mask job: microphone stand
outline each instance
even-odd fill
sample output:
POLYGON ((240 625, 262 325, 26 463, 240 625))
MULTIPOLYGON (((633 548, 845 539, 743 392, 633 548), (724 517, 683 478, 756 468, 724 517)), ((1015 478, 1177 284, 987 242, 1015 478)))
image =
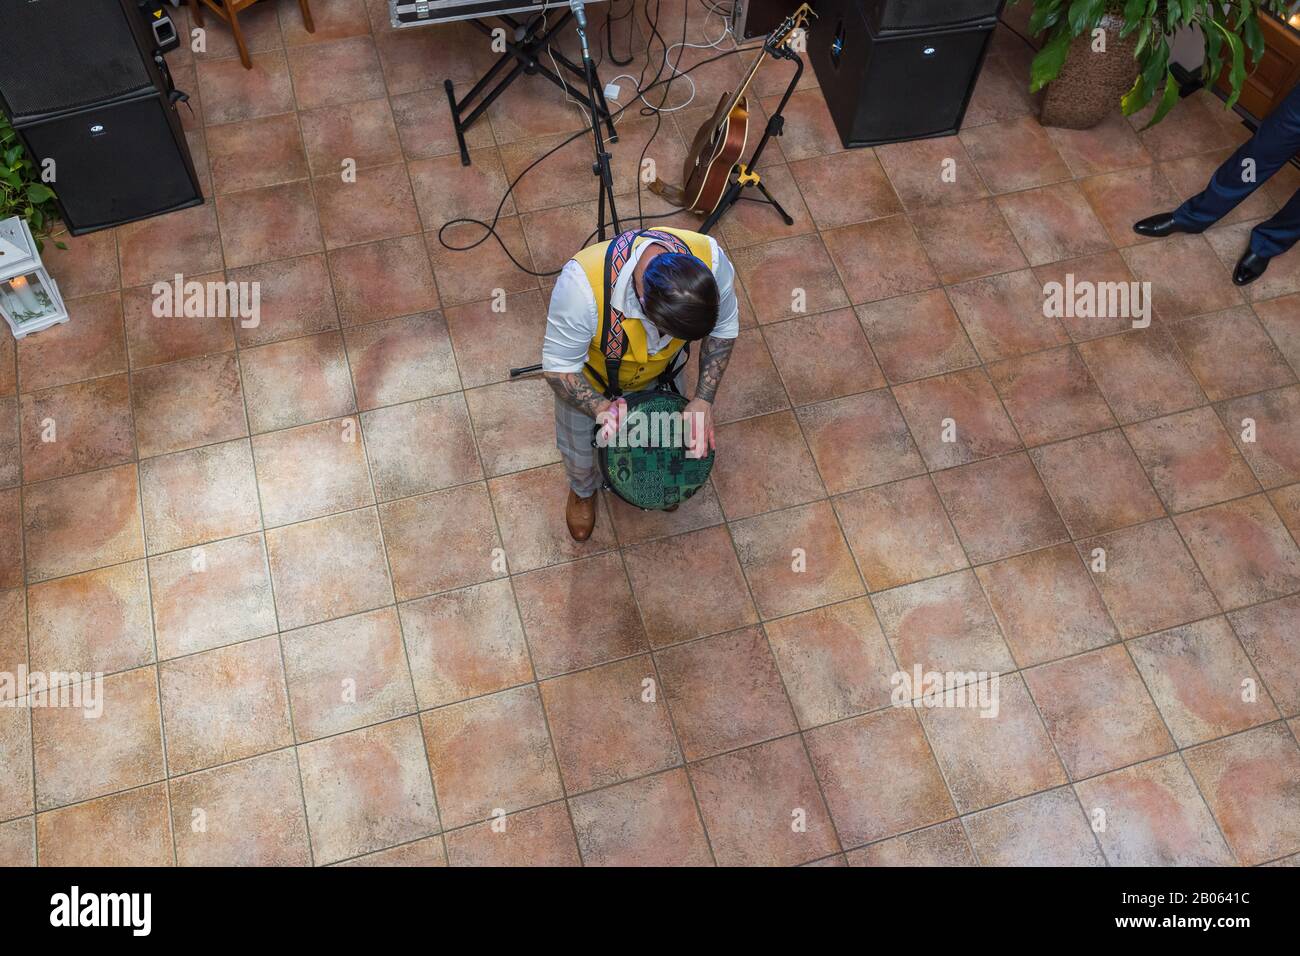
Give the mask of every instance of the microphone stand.
POLYGON ((590 129, 594 137, 595 159, 592 169, 599 182, 598 224, 597 239, 602 242, 607 239, 605 212, 607 204, 615 236, 622 232, 616 208, 610 154, 607 150, 601 130, 600 118, 596 104, 601 101, 597 99, 596 89, 597 81, 595 65, 591 57, 587 36, 587 21, 583 0, 570 0, 570 6, 576 18, 578 35, 581 43, 582 59, 587 88, 590 129))

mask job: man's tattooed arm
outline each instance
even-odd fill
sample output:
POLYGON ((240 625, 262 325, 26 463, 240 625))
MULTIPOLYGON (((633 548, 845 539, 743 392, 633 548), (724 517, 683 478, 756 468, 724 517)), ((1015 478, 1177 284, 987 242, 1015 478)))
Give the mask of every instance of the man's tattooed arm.
POLYGON ((544 372, 544 378, 559 398, 595 419, 599 413, 605 410, 609 403, 600 392, 591 386, 582 373, 568 373, 544 372))
POLYGON ((735 338, 720 338, 710 335, 705 340, 701 348, 699 366, 699 377, 695 397, 713 403, 735 342, 735 338))

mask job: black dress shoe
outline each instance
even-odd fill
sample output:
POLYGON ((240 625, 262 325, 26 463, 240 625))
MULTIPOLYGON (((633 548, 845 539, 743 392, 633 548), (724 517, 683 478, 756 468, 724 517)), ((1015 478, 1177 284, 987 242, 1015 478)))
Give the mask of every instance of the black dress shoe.
POLYGON ((1155 237, 1165 237, 1176 232, 1196 234, 1202 232, 1202 228, 1182 225, 1175 220, 1174 214, 1172 212, 1158 214, 1139 221, 1133 225, 1134 232, 1142 236, 1155 237))
POLYGON ((1269 257, 1259 255, 1249 250, 1239 258, 1233 273, 1233 282, 1239 286, 1244 286, 1258 279, 1266 270, 1270 261, 1269 257))

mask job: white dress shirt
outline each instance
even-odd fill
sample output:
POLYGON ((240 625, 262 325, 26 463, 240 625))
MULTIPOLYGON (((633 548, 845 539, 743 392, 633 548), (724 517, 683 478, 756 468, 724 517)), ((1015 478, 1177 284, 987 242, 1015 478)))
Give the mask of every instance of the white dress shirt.
MULTIPOLYGON (((564 265, 551 296, 543 352, 543 369, 548 372, 579 373, 587 360, 589 347, 598 333, 600 322, 593 290, 582 267, 572 258, 564 265)), ((648 354, 653 356, 670 342, 671 336, 662 335, 646 317, 636 294, 632 279, 637 263, 647 247, 655 243, 647 236, 635 241, 631 257, 621 271, 611 291, 612 303, 629 319, 640 320, 645 329, 648 354)), ((720 338, 735 338, 739 331, 738 303, 734 287, 734 267, 713 238, 708 236, 712 259, 711 266, 719 291, 719 315, 711 335, 720 338)))

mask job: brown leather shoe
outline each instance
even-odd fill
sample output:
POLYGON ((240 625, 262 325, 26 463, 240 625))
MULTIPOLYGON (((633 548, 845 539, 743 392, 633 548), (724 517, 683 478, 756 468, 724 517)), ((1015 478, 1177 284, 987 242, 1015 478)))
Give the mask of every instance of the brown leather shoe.
POLYGON ((584 498, 579 496, 571 488, 568 493, 565 509, 566 523, 570 534, 576 541, 586 541, 590 536, 594 527, 596 515, 596 496, 593 492, 591 496, 584 498))

